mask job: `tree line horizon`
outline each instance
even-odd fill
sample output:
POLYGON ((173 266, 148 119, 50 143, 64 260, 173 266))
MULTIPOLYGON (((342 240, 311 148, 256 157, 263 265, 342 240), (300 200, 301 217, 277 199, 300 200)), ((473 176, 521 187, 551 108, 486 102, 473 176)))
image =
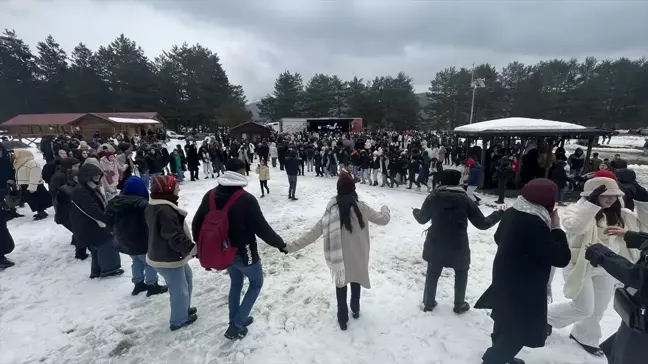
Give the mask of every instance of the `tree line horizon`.
MULTIPOLYGON (((336 75, 316 73, 306 83, 299 72, 285 71, 279 74, 270 93, 257 102, 260 116, 268 121, 278 121, 284 117, 361 117, 367 127, 401 129, 421 128, 449 130, 469 123, 473 95, 472 78, 484 81, 475 89, 473 122, 509 117, 523 117, 553 120, 604 128, 636 128, 648 125, 648 59, 621 58, 600 60, 588 57, 581 61, 577 59, 552 59, 531 64, 514 61, 499 69, 487 63, 477 65, 472 68, 448 67, 436 73, 424 95, 415 92, 413 79, 404 72, 367 79, 356 77, 346 81, 336 75)), ((212 131, 219 127, 236 125, 253 119, 242 86, 230 82, 217 54, 201 44, 173 46, 151 60, 136 42, 122 34, 110 43, 93 51, 80 42, 68 56, 51 35, 36 45, 36 54, 12 29, 0 34, 0 122, 19 114, 38 113, 110 112, 157 111, 168 121, 170 128, 197 127, 212 131)))

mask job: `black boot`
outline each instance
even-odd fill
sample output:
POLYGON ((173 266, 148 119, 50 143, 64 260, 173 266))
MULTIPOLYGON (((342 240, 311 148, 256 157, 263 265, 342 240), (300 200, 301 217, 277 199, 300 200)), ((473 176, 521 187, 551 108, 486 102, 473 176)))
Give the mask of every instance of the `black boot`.
POLYGON ((134 284, 134 288, 131 294, 133 296, 135 296, 142 292, 147 291, 148 289, 148 285, 147 285, 143 282, 139 282, 134 284))
POLYGON ((122 275, 124 272, 124 270, 122 269, 117 269, 109 272, 101 273, 100 276, 102 278, 109 277, 113 277, 122 275))
POLYGON ((0 256, 0 269, 5 269, 11 267, 15 265, 16 264, 5 257, 4 256, 0 256))
POLYGON ((193 315, 197 313, 197 308, 193 307, 190 307, 188 310, 188 314, 191 315, 193 315))
POLYGON ((159 285, 157 282, 151 285, 147 285, 147 291, 148 291, 146 296, 149 297, 151 296, 168 292, 168 287, 163 285, 159 285))
POLYGON ((198 316, 195 314, 190 314, 186 323, 182 325, 176 326, 171 325, 170 328, 171 331, 175 331, 179 329, 192 324, 197 320, 198 316))
POLYGON ((75 251, 75 259, 84 260, 88 258, 89 257, 89 253, 88 255, 86 248, 76 248, 75 251))
POLYGON ((581 343, 570 334, 570 338, 580 345, 584 350, 592 355, 599 357, 603 356, 604 354, 602 350, 600 348, 586 345, 581 343))
POLYGON ((42 211, 38 211, 37 214, 34 215, 33 219, 37 221, 40 220, 42 220, 48 217, 48 214, 46 212, 42 211))
POLYGON ((462 302, 462 303, 455 304, 453 311, 457 314, 462 314, 466 312, 470 309, 470 305, 466 302, 462 302))
POLYGON ((437 301, 432 301, 434 302, 430 305, 424 305, 423 310, 423 312, 430 312, 434 310, 437 305, 437 301))
POLYGON ((244 339, 247 334, 248 330, 245 326, 239 329, 232 325, 230 325, 224 335, 227 339, 231 340, 244 339))

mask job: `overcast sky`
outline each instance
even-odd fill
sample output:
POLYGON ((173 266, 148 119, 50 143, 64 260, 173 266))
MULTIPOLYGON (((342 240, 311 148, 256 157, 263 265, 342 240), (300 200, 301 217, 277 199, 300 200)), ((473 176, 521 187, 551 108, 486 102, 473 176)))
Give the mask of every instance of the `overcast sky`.
POLYGON ((303 0, 0 0, 0 26, 15 30, 34 50, 37 42, 51 33, 68 53, 81 41, 94 50, 108 43, 121 33, 136 41, 151 59, 176 43, 200 43, 218 54, 232 83, 243 85, 248 99, 253 101, 272 91, 274 80, 281 71, 288 70, 302 73, 305 81, 316 72, 335 74, 347 79, 356 75, 365 79, 404 71, 414 79, 417 91, 424 92, 437 71, 450 66, 470 67, 472 63, 488 62, 500 68, 511 61, 535 62, 542 59, 594 56, 601 58, 624 56, 633 57, 648 56, 648 0, 592 0, 578 1, 556 0, 463 1, 355 0, 321 1, 303 0))

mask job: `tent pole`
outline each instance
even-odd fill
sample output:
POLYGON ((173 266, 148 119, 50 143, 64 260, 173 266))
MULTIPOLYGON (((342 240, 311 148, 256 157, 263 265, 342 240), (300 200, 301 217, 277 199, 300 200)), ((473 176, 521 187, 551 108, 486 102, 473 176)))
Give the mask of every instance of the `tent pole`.
MULTIPOLYGON (((585 162, 584 167, 589 166, 590 164, 590 160, 592 149, 594 142, 594 137, 590 137, 592 136, 588 137, 588 145, 586 154, 585 158, 585 162)), ((598 135, 596 138, 598 139, 598 135)), ((585 167, 584 170, 585 172, 585 167)))
POLYGON ((548 138, 546 142, 545 161, 545 170, 544 177, 547 178, 549 177, 549 173, 550 169, 553 164, 552 162, 553 142, 554 142, 552 138, 548 138))
POLYGON ((484 188, 485 170, 486 153, 488 146, 489 142, 491 141, 491 137, 484 137, 483 140, 481 151, 481 173, 480 188, 484 188))

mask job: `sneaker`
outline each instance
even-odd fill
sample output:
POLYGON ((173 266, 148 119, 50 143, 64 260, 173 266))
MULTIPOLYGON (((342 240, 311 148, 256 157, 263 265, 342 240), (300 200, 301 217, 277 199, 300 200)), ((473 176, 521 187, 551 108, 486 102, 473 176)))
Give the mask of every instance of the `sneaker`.
POLYGON ((183 324, 178 326, 171 325, 170 328, 171 331, 175 331, 179 329, 190 325, 194 323, 198 318, 199 317, 195 314, 190 314, 186 323, 183 324))
POLYGON ((292 197, 291 199, 292 201, 296 201, 299 199, 295 197, 292 197))
POLYGON ((88 277, 91 279, 99 278, 100 276, 100 274, 98 273, 90 273, 92 274, 88 277))
POLYGON ((261 198, 264 198, 265 196, 266 195, 261 195, 261 198))
POLYGON ((143 282, 139 282, 134 284, 134 288, 131 294, 133 296, 135 296, 142 292, 147 291, 148 289, 148 285, 147 285, 143 282))
POLYGON ((586 345, 581 343, 570 334, 570 338, 580 345, 585 351, 594 356, 600 357, 604 355, 603 351, 600 348, 586 345))
POLYGON ((5 257, 3 256, 1 257, 0 258, 0 269, 5 269, 11 267, 15 265, 16 264, 5 257))
POLYGON ((245 326, 239 329, 232 325, 230 325, 226 331, 224 335, 227 339, 231 340, 244 339, 247 334, 248 330, 245 326))
POLYGON ((466 312, 470 309, 470 305, 466 302, 461 302, 463 303, 455 304, 453 311, 457 314, 462 314, 466 312))
POLYGON ((423 312, 430 312, 434 310, 434 309, 437 305, 437 301, 432 301, 434 302, 430 305, 424 305, 423 310, 423 312))
POLYGON ((163 285, 159 285, 156 281, 156 283, 149 285, 147 285, 147 292, 146 296, 149 297, 151 296, 168 292, 168 287, 163 285))

